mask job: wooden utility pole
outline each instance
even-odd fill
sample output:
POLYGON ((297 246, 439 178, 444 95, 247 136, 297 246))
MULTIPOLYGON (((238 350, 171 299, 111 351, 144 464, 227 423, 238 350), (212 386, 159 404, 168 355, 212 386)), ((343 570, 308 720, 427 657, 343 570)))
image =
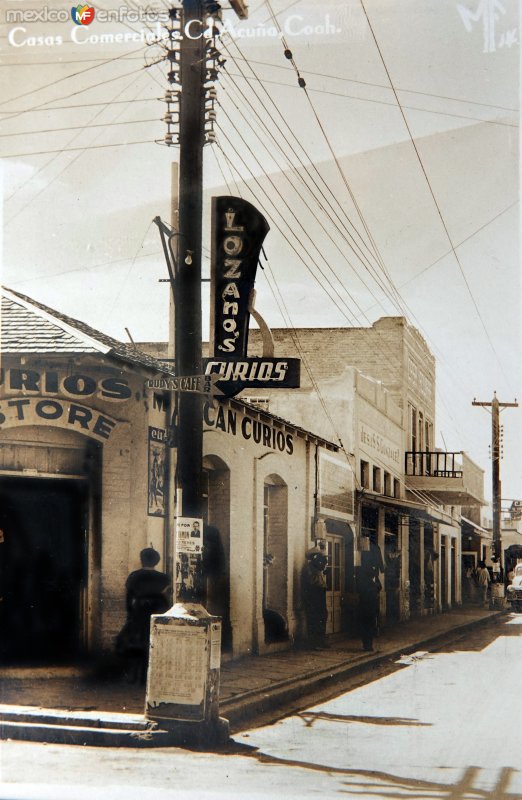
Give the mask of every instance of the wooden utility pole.
MULTIPOLYGON (((201 256, 202 244, 203 182, 203 148, 205 141, 205 101, 206 55, 203 34, 205 3, 200 0, 184 0, 181 15, 180 74, 181 84, 179 120, 180 159, 179 164, 179 217, 178 260, 176 280, 175 339, 176 370, 178 375, 200 375, 202 370, 201 256)), ((202 397, 196 394, 181 393, 179 399, 177 479, 182 492, 182 515, 188 517, 201 517, 202 422, 202 397)))
POLYGON ((493 514, 493 557, 500 559, 502 550, 501 543, 501 492, 500 469, 500 413, 501 409, 512 407, 518 407, 518 402, 508 403, 501 402, 497 399, 495 391, 492 401, 488 402, 480 402, 474 399, 471 405, 491 408, 492 426, 491 456, 492 460, 492 492, 493 514))

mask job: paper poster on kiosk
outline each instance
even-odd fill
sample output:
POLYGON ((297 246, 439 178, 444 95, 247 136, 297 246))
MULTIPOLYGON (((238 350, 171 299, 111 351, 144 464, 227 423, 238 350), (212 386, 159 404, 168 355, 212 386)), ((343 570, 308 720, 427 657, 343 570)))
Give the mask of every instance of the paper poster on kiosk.
POLYGON ((176 528, 177 532, 177 549, 178 553, 191 553, 195 554, 202 553, 203 547, 203 520, 199 518, 178 517, 176 528))

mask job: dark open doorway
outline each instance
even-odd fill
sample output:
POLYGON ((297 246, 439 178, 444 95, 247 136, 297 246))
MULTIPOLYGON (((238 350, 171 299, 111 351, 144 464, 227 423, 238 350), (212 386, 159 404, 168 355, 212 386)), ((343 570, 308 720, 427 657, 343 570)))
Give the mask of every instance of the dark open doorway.
POLYGON ((44 663, 69 661, 79 654, 82 643, 82 613, 87 567, 87 535, 88 487, 86 482, 78 480, 0 477, 0 528, 3 533, 3 541, 0 545, 0 660, 4 663, 44 663))

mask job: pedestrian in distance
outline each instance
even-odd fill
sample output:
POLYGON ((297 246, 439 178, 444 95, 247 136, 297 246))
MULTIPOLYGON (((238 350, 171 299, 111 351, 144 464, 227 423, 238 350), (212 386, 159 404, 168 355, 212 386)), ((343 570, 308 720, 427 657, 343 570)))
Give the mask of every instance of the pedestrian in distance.
POLYGON ((373 651, 373 641, 378 632, 379 604, 379 595, 381 587, 378 568, 371 565, 360 567, 357 577, 358 613, 359 629, 363 650, 370 652, 373 651))
POLYGON ((127 616, 126 621, 116 640, 116 651, 129 663, 128 680, 144 683, 146 678, 150 635, 150 615, 164 613, 171 605, 171 580, 167 574, 155 569, 160 559, 159 553, 151 546, 140 551, 141 568, 130 573, 126 582, 126 606, 127 616))
POLYGON ((326 623, 327 619, 326 592, 327 587, 325 574, 328 562, 324 546, 316 546, 307 551, 305 564, 302 578, 303 604, 305 612, 308 640, 309 645, 315 649, 322 649, 329 646, 326 641, 326 623))
POLYGON ((479 566, 477 572, 477 580, 479 588, 482 594, 482 601, 484 607, 489 607, 488 594, 489 593, 490 577, 488 569, 487 569, 484 561, 480 561, 479 566))

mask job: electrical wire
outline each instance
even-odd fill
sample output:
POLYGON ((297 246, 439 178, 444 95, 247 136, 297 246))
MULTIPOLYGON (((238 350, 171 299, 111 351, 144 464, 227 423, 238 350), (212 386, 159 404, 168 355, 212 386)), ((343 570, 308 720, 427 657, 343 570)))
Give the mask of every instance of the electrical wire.
MULTIPOLYGON (((78 95, 115 81, 129 76, 136 75, 140 72, 143 67, 138 68, 114 77, 113 77, 74 91, 66 95, 56 98, 52 100, 44 101, 38 105, 10 114, 2 118, 2 122, 9 120, 27 113, 31 113, 36 110, 39 110, 54 102, 58 102, 78 95)), ((49 111, 53 109, 45 109, 49 111)))
MULTIPOLYGON (((457 425, 449 409, 447 409, 448 416, 452 419, 457 429, 457 425)), ((446 405, 443 397, 440 398, 443 405, 446 405)), ((402 313, 406 316, 405 312, 402 313)), ((286 123, 286 124, 288 128, 288 123, 286 123)), ((295 139, 295 135, 294 133, 294 137, 295 139)), ((306 155, 306 151, 303 152, 305 152, 306 155)), ((439 392, 436 393, 439 394, 439 392)), ((257 97, 257 92, 256 95, 257 97)), ((302 149, 304 150, 304 148, 302 149)), ((266 90, 265 91, 266 93, 266 90)), ((272 102, 273 104, 273 101, 272 102)), ((301 146, 302 148, 302 145, 301 146)))
MULTIPOLYGON (((269 124, 279 132, 290 151, 296 158, 300 166, 306 174, 307 174, 322 200, 316 200, 323 209, 321 203, 325 202, 346 235, 341 234, 350 248, 354 247, 365 262, 368 269, 372 270, 371 265, 367 262, 367 257, 374 258, 374 254, 370 249, 340 203, 330 184, 326 182, 313 160, 297 137, 279 108, 255 72, 252 70, 255 77, 274 110, 275 115, 269 110, 256 90, 252 90, 257 102, 249 104, 252 111, 261 119, 254 106, 260 104, 269 119, 269 124), (304 154, 310 166, 304 162, 288 137, 277 122, 278 116, 304 154), (343 223, 341 216, 345 219, 349 228, 343 223), (362 249, 366 250, 366 257, 362 254, 362 249)), ((301 175, 296 172, 310 191, 314 192, 301 175)), ((373 269, 373 278, 379 285, 379 279, 373 269)), ((234 59, 234 55, 227 49, 228 54, 234 59)), ((235 83, 236 89, 240 91, 235 83)), ((226 73, 230 78, 230 73, 226 73)))
MULTIPOLYGON (((354 238, 344 226, 337 215, 335 215, 341 224, 341 228, 328 209, 331 205, 319 186, 313 181, 327 207, 323 205, 310 186, 293 164, 283 146, 276 138, 274 130, 283 133, 273 119, 269 126, 252 105, 248 106, 250 112, 257 120, 265 132, 285 159, 292 172, 310 193, 320 210, 333 226, 362 265, 386 296, 388 296, 389 292, 371 263, 354 238)), ((384 306, 376 297, 366 282, 355 269, 344 252, 303 196, 290 179, 285 170, 278 164, 281 173, 296 192, 301 200, 315 217, 318 226, 323 229, 343 258, 354 272, 358 279, 384 310, 384 306)), ((229 98, 255 136, 261 141, 257 129, 248 120, 237 104, 237 97, 238 93, 248 104, 247 98, 233 81, 234 91, 228 92, 229 98)), ((273 150, 268 151, 275 162, 273 150)), ((360 309, 362 316, 366 316, 364 311, 360 309)), ((336 210, 332 209, 334 215, 336 210)), ((269 149, 262 143, 267 150, 269 149)))
MULTIPOLYGON (((518 199, 505 208, 455 245, 455 248, 459 248, 468 242, 506 213, 517 206, 520 202, 518 199)), ((410 278, 399 285, 399 289, 404 287, 412 283, 447 257, 453 255, 453 250, 450 249, 410 278)), ((367 313, 373 306, 366 309, 367 313)))
MULTIPOLYGON (((516 122, 510 122, 498 119, 486 119, 479 117, 447 111, 441 111, 417 106, 407 105, 402 105, 405 109, 422 113, 471 121, 487 125, 494 125, 518 129, 520 125, 516 122)), ((382 105, 392 108, 396 108, 396 103, 391 101, 365 97, 309 86, 308 89, 310 92, 348 99, 360 102, 382 105)), ((286 83, 271 79, 263 78, 263 83, 275 85, 297 90, 300 88, 293 83, 286 83)), ((245 80, 252 81, 256 79, 246 76, 235 75, 235 77, 245 77, 245 80)))
MULTIPOLYGON (((15 112, 17 115, 25 113, 25 111, 43 112, 47 113, 48 111, 59 110, 69 110, 94 107, 102 105, 105 106, 109 103, 113 104, 117 104, 133 102, 156 102, 161 98, 155 97, 149 98, 138 98, 134 101, 120 100, 102 101, 80 104, 73 104, 62 106, 49 106, 46 108, 41 107, 32 109, 20 110, 15 112)), ((0 114, 5 114, 11 112, 4 112, 0 111, 0 114)), ((0 116, 0 121, 3 121, 0 116)))
MULTIPOLYGON (((268 180, 286 207, 290 212, 294 220, 305 236, 321 258, 322 253, 297 215, 293 210, 292 206, 288 203, 278 188, 273 180, 264 169, 261 163, 255 154, 252 148, 243 140, 243 141, 251 155, 262 170, 264 175, 268 180)), ((365 316, 363 310, 355 299, 347 289, 343 287, 351 301, 362 315, 365 316)), ((333 268, 330 265, 329 268, 336 280, 342 285, 342 281, 333 268)), ((314 214, 315 221, 328 233, 309 205, 308 207, 314 214)), ((225 116, 232 125, 232 121, 227 112, 223 109, 225 116)), ((338 247, 339 251, 344 258, 346 257, 342 250, 338 247)), ((337 296, 341 299, 340 293, 336 292, 337 296)), ((332 241, 338 246, 332 237, 332 241)), ((252 127, 252 132, 256 133, 252 127)), ((356 317, 352 318, 357 321, 356 317)), ((353 313, 350 308, 351 315, 353 313)))
MULTIPOLYGON (((47 182, 43 188, 18 210, 15 214, 11 216, 7 222, 8 225, 33 202, 38 197, 45 191, 71 166, 83 155, 83 150, 67 162, 67 163, 51 180, 47 182)), ((11 200, 16 195, 17 191, 21 190, 27 183, 31 182, 45 169, 61 156, 61 151, 54 154, 46 163, 42 165, 19 187, 6 200, 11 200)), ((134 82, 134 80, 121 89, 115 94, 114 99, 116 99, 126 91, 127 91, 134 82)), ((110 102, 96 112, 91 121, 95 119, 103 113, 111 103, 110 102)), ((66 148, 79 138, 80 133, 73 135, 65 145, 66 148)), ((119 112, 116 119, 128 108, 125 105, 119 112)), ((101 134, 101 132, 93 139, 94 143, 101 134)), ((136 94, 140 93, 139 87, 136 94)))
POLYGON ((105 148, 127 146, 146 144, 150 144, 154 143, 154 140, 139 140, 141 141, 136 141, 105 144, 90 146, 76 147, 56 150, 34 151, 27 153, 21 153, 3 154, 2 158, 16 158, 51 154, 55 153, 72 152, 105 148))
POLYGON ((383 346, 385 346, 385 341, 383 337, 383 346))
POLYGON ((220 172, 229 195, 232 195, 231 187, 225 175, 221 164, 218 158, 215 148, 210 148, 216 162, 219 172, 220 172))
MULTIPOLYGON (((292 336, 297 350, 304 363, 310 378, 312 385, 316 387, 316 391, 320 398, 320 392, 303 349, 300 345, 298 333, 294 328, 292 336)), ((407 489, 424 504, 440 506, 440 505, 437 499, 424 492, 420 492, 406 483, 407 489)), ((279 303, 277 303, 281 314, 288 326, 287 318, 289 319, 291 327, 293 327, 288 312, 285 316, 279 303)), ((229 160, 225 153, 224 153, 226 160, 237 170, 235 163, 229 160)), ((254 199, 257 203, 259 205, 263 206, 258 197, 257 198, 254 193, 254 199)), ((354 474, 355 480, 359 480, 353 469, 352 464, 348 462, 354 474)), ((330 423, 334 432, 336 429, 333 420, 330 419, 330 423)), ((384 467, 388 467, 377 458, 375 460, 384 467)), ((343 450, 342 441, 336 432, 336 436, 340 443, 343 450)), ((328 410, 325 407, 325 411, 328 417, 330 417, 328 410)))
MULTIPOLYGON (((225 131, 218 125, 219 129, 236 156, 250 174, 252 178, 266 197, 268 201, 275 210, 276 214, 275 216, 264 209, 272 223, 280 232, 287 243, 310 274, 340 312, 344 319, 351 323, 352 321, 348 314, 331 294, 327 290, 325 283, 321 282, 312 268, 306 262, 295 244, 291 242, 287 235, 281 227, 278 221, 279 211, 262 185, 229 138, 225 131)), ((329 284, 328 279, 324 272, 314 259, 310 259, 327 284, 329 284)), ((298 245, 302 247, 300 240, 287 224, 291 233, 297 241, 298 245)))
POLYGON ((146 238, 154 222, 151 220, 148 225, 139 246, 125 275, 113 301, 107 311, 106 319, 110 319, 112 314, 127 283, 138 257, 139 252, 143 247, 146 238))
MULTIPOLYGON (((21 280, 9 280, 9 284, 16 287, 29 283, 33 283, 41 281, 50 281, 65 275, 76 274, 86 271, 90 273, 92 271, 121 263, 128 263, 131 259, 130 255, 129 257, 111 260, 88 266, 84 265, 80 267, 64 270, 58 272, 48 273, 44 275, 28 278, 21 280)), ((162 250, 157 250, 152 252, 135 256, 134 261, 141 259, 151 258, 163 254, 162 250)))
MULTIPOLYGON (((330 424, 335 437, 353 475, 357 490, 363 490, 363 486, 356 471, 353 466, 351 459, 351 454, 346 451, 340 434, 331 414, 326 400, 313 374, 313 370, 299 339, 299 330, 294 327, 285 301, 269 262, 265 259, 267 271, 267 282, 283 319, 286 323, 287 327, 300 358, 304 365, 313 389, 317 396, 325 414, 330 424), (268 278, 269 274, 277 290, 278 298, 268 278)), ((404 479, 405 488, 414 496, 424 504, 435 506, 441 505, 438 499, 426 492, 419 491, 408 482, 405 474, 404 479)), ((372 460, 384 470, 390 472, 389 466, 379 458, 377 454, 372 454, 372 460)), ((400 473, 395 476, 400 478, 400 473)))
POLYGON ((510 380, 501 362, 477 303, 462 265, 458 254, 456 250, 428 175, 412 132, 396 91, 388 68, 365 6, 364 0, 359 0, 364 13, 377 50, 391 87, 394 93, 396 100, 399 109, 419 164, 435 206, 441 223, 453 253, 460 272, 488 342, 508 386, 510 386, 510 380))
MULTIPOLYGON (((397 91, 404 93, 421 95, 438 99, 443 99, 468 105, 475 105, 487 108, 507 111, 513 113, 519 113, 518 107, 505 106, 477 101, 466 98, 460 98, 452 96, 436 94, 429 92, 397 87, 397 91)), ((391 90, 389 85, 355 79, 343 76, 303 69, 300 70, 302 75, 310 75, 316 77, 322 77, 355 84, 377 88, 381 88, 389 91, 391 90)), ((244 61, 248 61, 249 64, 256 64, 266 66, 288 72, 293 72, 292 68, 273 62, 268 62, 252 59, 237 57, 244 61)))
POLYGON ((360 484, 358 488, 362 488, 355 470, 351 461, 350 455, 345 448, 340 434, 330 413, 324 397, 314 376, 309 362, 300 344, 298 333, 293 324, 285 302, 284 297, 278 285, 268 260, 265 257, 265 263, 267 271, 267 283, 269 287, 283 319, 286 323, 287 327, 294 342, 294 345, 305 368, 313 388, 317 396, 325 414, 330 424, 335 437, 342 452, 353 475, 355 484, 360 484), (273 283, 277 290, 277 295, 268 277, 269 274, 273 283))
MULTIPOLYGON (((401 298, 400 294, 395 286, 391 280, 390 281, 391 285, 393 288, 393 292, 397 300, 398 299, 400 304, 400 308, 404 302, 401 298)), ((374 251, 376 254, 378 258, 379 262, 382 266, 382 267, 385 271, 385 274, 387 274, 386 270, 385 270, 384 263, 380 254, 376 248, 375 242, 374 244, 374 251)), ((403 315, 407 317, 408 315, 414 319, 415 319, 415 314, 414 316, 410 309, 408 314, 404 311, 402 311, 403 315)), ((234 43, 242 56, 241 50, 235 41, 234 43)), ((255 77, 257 77, 258 81, 261 83, 259 78, 255 74, 254 70, 250 67, 255 77)), ((417 322, 419 329, 422 330, 422 326, 417 322)), ((313 109, 313 103, 312 105, 310 98, 308 98, 309 102, 312 106, 313 109)), ((442 356, 441 359, 444 363, 446 363, 444 358, 442 356)), ((277 111, 278 110, 275 103, 272 102, 277 111)), ((443 404, 445 404, 445 402, 443 398, 442 399, 443 404)), ((269 96, 265 88, 264 90, 267 94, 269 96)), ((297 136, 296 138, 294 133, 294 139, 295 137, 297 141, 297 136)), ((314 114, 316 113, 314 108, 314 114)), ((288 128, 288 122, 287 124, 286 122, 287 126, 288 128)), ((449 411, 448 409, 448 413, 450 413, 449 411)), ((452 418, 451 414, 450 417, 452 418)), ((229 53, 230 55, 230 50, 229 53)), ((298 75, 299 77, 299 72, 298 75)), ((320 125, 320 120, 319 123, 320 125)), ((371 238, 371 233, 370 236, 371 238)))
MULTIPOLYGON (((46 84, 44 84, 34 89, 31 89, 18 95, 0 101, 0 105, 5 105, 10 102, 18 100, 35 93, 43 91, 46 89, 53 87, 62 82, 85 74, 85 73, 98 68, 122 59, 126 54, 120 54, 120 55, 103 61, 92 66, 64 76, 62 76, 46 84)), ((142 50, 141 47, 131 52, 131 54, 142 50)))
POLYGON ((78 130, 82 131, 89 130, 94 128, 107 127, 136 124, 142 124, 161 121, 157 117, 153 118, 138 120, 129 120, 118 122, 95 123, 77 126, 73 126, 61 128, 57 128, 36 130, 31 130, 13 133, 0 133, 0 137, 16 137, 54 133, 59 133, 69 131, 74 131, 78 130))

